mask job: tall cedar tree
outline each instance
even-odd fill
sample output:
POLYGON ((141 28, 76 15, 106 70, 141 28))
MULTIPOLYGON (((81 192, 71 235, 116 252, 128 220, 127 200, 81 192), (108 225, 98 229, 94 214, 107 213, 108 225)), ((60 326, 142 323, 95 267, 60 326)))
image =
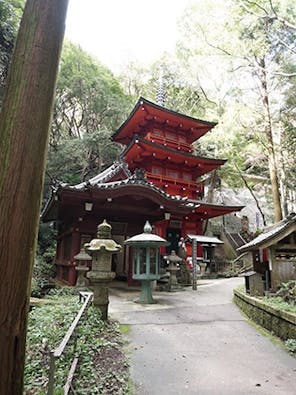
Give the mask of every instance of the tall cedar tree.
POLYGON ((8 77, 6 94, 4 99, 0 122, 1 137, 0 142, 0 270, 1 274, 0 293, 1 306, 0 313, 0 395, 21 395, 23 391, 23 378, 25 354, 25 344, 30 295, 31 274, 34 259, 46 154, 56 80, 63 37, 68 0, 27 0, 8 77))

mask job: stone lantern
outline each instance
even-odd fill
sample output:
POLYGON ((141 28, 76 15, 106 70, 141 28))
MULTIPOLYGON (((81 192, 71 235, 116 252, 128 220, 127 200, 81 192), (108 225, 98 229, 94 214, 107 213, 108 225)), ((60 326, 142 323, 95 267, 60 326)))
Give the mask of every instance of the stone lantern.
POLYGON ((180 288, 179 284, 178 284, 176 275, 177 273, 180 269, 181 268, 176 265, 179 263, 183 261, 183 259, 177 255, 176 254, 174 250, 172 250, 170 255, 164 257, 169 263, 167 270, 170 274, 168 286, 168 291, 172 291, 176 290, 180 288))
POLYGON ((125 244, 133 247, 135 252, 134 254, 133 275, 133 279, 141 281, 141 291, 138 302, 145 304, 150 304, 155 303, 152 297, 151 282, 160 279, 159 269, 160 265, 159 252, 160 247, 170 245, 167 241, 157 235, 151 233, 152 229, 150 224, 147 220, 144 227, 144 233, 132 237, 126 240, 125 244))
POLYGON ((92 259, 90 255, 86 253, 85 249, 86 248, 82 247, 80 252, 75 256, 74 255, 75 263, 75 269, 77 272, 77 277, 76 286, 79 287, 83 288, 87 286, 88 284, 87 277, 86 279, 85 274, 89 269, 86 262, 90 262, 92 259))
POLYGON ((99 224, 97 230, 97 238, 90 241, 91 242, 84 245, 87 251, 92 257, 92 270, 87 273, 87 276, 93 289, 94 295, 93 305, 100 309, 103 321, 108 319, 109 289, 109 284, 115 278, 115 273, 111 271, 112 255, 119 252, 122 247, 111 238, 111 226, 104 219, 103 223, 99 224))

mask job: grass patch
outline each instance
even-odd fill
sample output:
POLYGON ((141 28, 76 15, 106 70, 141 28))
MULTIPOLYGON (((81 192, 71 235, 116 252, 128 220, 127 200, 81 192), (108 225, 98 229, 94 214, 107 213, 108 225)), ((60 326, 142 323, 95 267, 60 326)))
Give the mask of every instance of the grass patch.
POLYGON ((290 353, 294 354, 296 358, 296 339, 289 339, 285 341, 285 344, 290 353))
POLYGON ((246 293, 245 288, 245 284, 241 284, 236 287, 235 288, 236 290, 240 292, 245 294, 246 293))
MULTIPOLYGON (((63 394, 63 386, 66 380, 70 365, 75 353, 79 354, 79 360, 73 383, 73 393, 80 395, 86 394, 127 395, 131 393, 129 387, 129 366, 124 347, 125 342, 119 325, 114 321, 105 322, 101 320, 99 311, 91 306, 85 314, 82 321, 77 330, 78 335, 74 351, 74 342, 67 346, 65 354, 57 361, 55 379, 55 395, 63 394)), ((82 305, 79 301, 78 295, 73 296, 71 291, 67 290, 55 293, 47 298, 52 303, 33 308, 29 316, 27 346, 27 356, 25 370, 25 395, 41 395, 46 393, 50 351, 58 346, 82 305)))
POLYGON ((121 324, 119 325, 120 331, 121 333, 125 335, 128 335, 131 331, 131 326, 129 325, 121 324))
POLYGON ((278 296, 273 296, 269 297, 262 297, 257 299, 259 299, 266 304, 272 307, 279 309, 283 311, 291 312, 296 314, 296 305, 293 303, 289 303, 284 301, 282 297, 278 296))

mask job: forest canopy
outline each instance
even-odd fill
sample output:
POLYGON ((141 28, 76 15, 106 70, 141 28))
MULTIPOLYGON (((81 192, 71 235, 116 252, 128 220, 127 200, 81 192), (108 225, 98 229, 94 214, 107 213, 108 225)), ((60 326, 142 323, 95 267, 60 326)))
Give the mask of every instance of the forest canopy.
MULTIPOLYGON (((111 141, 111 135, 127 117, 139 95, 155 102, 161 89, 165 107, 199 118, 219 122, 217 127, 196 143, 196 153, 228 159, 227 163, 220 171, 220 176, 229 188, 248 187, 253 191, 264 188, 272 198, 276 219, 295 208, 295 192, 296 168, 294 155, 296 143, 295 123, 296 53, 296 19, 294 2, 290 0, 203 0, 186 9, 179 19, 179 39, 174 53, 165 53, 151 65, 134 62, 124 65, 120 73, 115 75, 97 59, 90 55, 76 44, 65 42, 62 55, 51 131, 46 183, 48 187, 62 181, 72 184, 91 177, 112 163, 122 149, 111 141)), ((0 1, 0 46, 1 96, 4 90, 5 78, 24 1, 0 1)))

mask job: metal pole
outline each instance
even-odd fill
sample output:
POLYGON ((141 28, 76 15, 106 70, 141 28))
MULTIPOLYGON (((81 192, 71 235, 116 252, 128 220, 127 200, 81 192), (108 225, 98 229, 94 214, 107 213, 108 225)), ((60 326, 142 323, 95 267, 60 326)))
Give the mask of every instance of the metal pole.
POLYGON ((192 261, 193 269, 192 274, 193 272, 192 283, 192 290, 197 290, 197 266, 196 268, 197 262, 197 243, 196 239, 193 239, 192 242, 192 261))

